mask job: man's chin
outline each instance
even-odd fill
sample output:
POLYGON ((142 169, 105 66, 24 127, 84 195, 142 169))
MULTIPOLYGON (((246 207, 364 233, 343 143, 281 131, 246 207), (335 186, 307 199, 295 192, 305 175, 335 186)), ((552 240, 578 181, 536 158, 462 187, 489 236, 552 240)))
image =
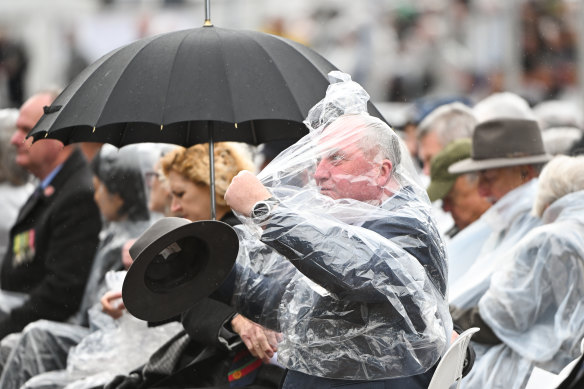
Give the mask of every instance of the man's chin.
POLYGON ((21 156, 17 155, 14 161, 15 161, 17 165, 26 169, 28 167, 29 163, 29 161, 27 157, 25 156, 21 156))
POLYGON ((321 194, 336 200, 338 198, 337 194, 333 191, 328 190, 324 189, 320 189, 320 192, 321 194))

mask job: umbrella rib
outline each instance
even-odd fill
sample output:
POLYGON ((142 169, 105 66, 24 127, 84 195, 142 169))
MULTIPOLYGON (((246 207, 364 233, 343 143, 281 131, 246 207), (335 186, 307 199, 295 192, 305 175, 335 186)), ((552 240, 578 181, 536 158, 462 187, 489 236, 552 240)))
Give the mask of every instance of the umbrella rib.
MULTIPOLYGON (((120 81, 128 70, 131 64, 135 61, 137 56, 148 47, 148 46, 164 35, 158 35, 160 36, 155 36, 147 43, 143 46, 134 54, 132 58, 125 66, 123 70, 118 77, 112 88, 111 87, 110 95, 111 97, 112 92, 116 89, 120 81)), ((100 113, 98 116, 97 121, 99 122, 104 111, 108 104, 107 102, 101 109, 100 113)), ((96 122, 93 127, 100 127, 96 122)))
MULTIPOLYGON (((264 49, 264 47, 254 38, 253 40, 266 55, 266 56, 272 60, 274 65, 278 71, 278 75, 284 80, 286 85, 288 85, 288 80, 284 77, 282 72, 277 62, 271 54, 264 49)), ((300 117, 306 117, 302 110, 295 98, 291 99, 295 102, 295 107, 300 117)), ((282 40, 290 49, 299 54, 308 62, 310 62, 302 53, 298 51, 293 47, 286 41, 282 40)), ((292 94, 289 88, 286 90, 291 96, 292 94)))
MULTIPOLYGON (((234 100, 235 102, 234 90, 228 85, 229 94, 229 98, 230 100, 228 106, 230 107, 231 111, 231 117, 234 118, 236 117, 234 109, 234 100)), ((231 80, 228 69, 224 66, 223 67, 223 68, 225 76, 225 80, 226 80, 228 84, 231 84, 231 80)), ((225 55, 223 50, 219 50, 222 59, 223 64, 225 64, 225 55)), ((223 41, 221 38, 220 34, 217 34, 214 30, 221 45, 222 47, 223 45, 223 41)))
MULTIPOLYGON (((184 35, 177 46, 175 52, 173 56, 172 65, 169 74, 169 81, 167 84, 167 88, 165 92, 165 96, 164 100, 165 104, 162 110, 161 117, 161 123, 157 123, 161 125, 168 124, 165 121, 167 104, 165 103, 168 101, 171 84, 170 79, 172 79, 172 75, 176 66, 177 60, 177 53, 180 52, 180 49, 183 45, 185 41, 190 34, 190 33, 184 35)), ((188 142, 188 138, 186 141, 188 142)))

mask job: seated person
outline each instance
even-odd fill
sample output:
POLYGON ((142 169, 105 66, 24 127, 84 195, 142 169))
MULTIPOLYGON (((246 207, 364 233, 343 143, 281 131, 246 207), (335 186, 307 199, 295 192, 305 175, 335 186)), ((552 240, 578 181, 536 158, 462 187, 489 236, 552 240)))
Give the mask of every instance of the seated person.
POLYGON ((0 202, 2 206, 0 210, 0 262, 4 256, 8 245, 10 229, 16 220, 18 211, 30 195, 34 189, 29 172, 21 166, 17 165, 15 159, 16 153, 16 149, 10 144, 10 140, 16 127, 16 122, 18 115, 18 110, 10 108, 0 109, 0 202))
POLYGON ((477 358, 474 368, 462 384, 466 388, 502 388, 519 389, 524 388, 534 366, 556 373, 572 360, 580 355, 580 344, 584 334, 584 245, 582 238, 584 230, 584 157, 571 157, 561 156, 555 158, 544 168, 540 177, 533 210, 542 220, 544 224, 534 229, 516 244, 502 259, 503 265, 492 276, 489 288, 474 308, 453 310, 453 320, 463 328, 480 327, 481 331, 473 337, 473 341, 481 343, 488 347, 486 352, 477 358))
POLYGON ((77 324, 70 324, 44 321, 34 322, 25 328, 21 337, 10 355, 0 380, 0 388, 18 388, 34 375, 47 371, 62 369, 66 366, 66 362, 68 350, 90 332, 88 312, 97 302, 104 291, 106 271, 122 269, 121 252, 123 244, 129 239, 140 235, 149 225, 149 214, 146 204, 145 186, 142 173, 138 162, 138 155, 132 147, 128 146, 119 150, 113 146, 105 145, 92 163, 93 179, 95 188, 94 199, 105 222, 98 248, 94 258, 90 275, 82 301, 81 309, 76 316, 77 324))
POLYGON ((94 201, 90 170, 87 161, 75 145, 64 146, 59 140, 43 139, 33 143, 31 138, 25 138, 43 113, 43 107, 51 104, 55 97, 55 93, 43 92, 34 95, 24 103, 19 112, 17 128, 11 139, 12 146, 17 148, 15 163, 27 170, 39 180, 39 185, 21 208, 16 221, 10 231, 10 236, 0 275, 0 299, 3 303, 0 311, 0 340, 9 334, 19 332, 29 323, 42 319, 57 321, 68 321, 79 308, 99 239, 101 224, 99 211, 94 201))
POLYGON ((278 362, 288 368, 282 388, 380 387, 393 388, 427 388, 436 364, 449 345, 452 326, 446 299, 446 259, 443 242, 430 212, 431 205, 407 151, 397 135, 386 123, 367 114, 367 93, 346 74, 335 72, 329 76, 341 80, 329 86, 325 98, 311 110, 306 122, 311 132, 275 158, 257 177, 245 171, 234 178, 225 195, 227 202, 241 217, 243 225, 236 228, 239 236, 239 253, 234 270, 236 279, 234 296, 238 312, 282 335, 278 348, 278 362))
MULTIPOLYGON (((241 387, 252 385, 258 388, 277 388, 283 371, 279 366, 265 364, 277 351, 275 334, 264 330, 258 325, 237 314, 227 301, 205 298, 184 313, 181 318, 184 330, 159 349, 145 366, 127 376, 119 376, 107 385, 107 389, 120 388, 138 388, 161 387, 173 388, 200 387, 227 387, 231 385, 241 387)), ((211 208, 208 145, 194 145, 187 149, 180 147, 165 155, 161 160, 161 169, 168 182, 172 196, 169 212, 194 221, 211 219, 211 208)), ((239 224, 237 219, 226 204, 224 194, 233 177, 245 169, 252 169, 252 161, 245 157, 236 144, 228 142, 216 143, 214 148, 216 177, 215 186, 217 219, 229 224, 239 224)))

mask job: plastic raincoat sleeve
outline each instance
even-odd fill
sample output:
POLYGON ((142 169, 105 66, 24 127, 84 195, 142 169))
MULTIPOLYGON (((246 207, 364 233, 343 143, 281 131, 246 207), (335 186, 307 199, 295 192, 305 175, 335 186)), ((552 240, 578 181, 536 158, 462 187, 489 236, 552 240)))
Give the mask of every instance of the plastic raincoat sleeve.
POLYGON ((284 367, 312 375, 329 378, 374 380, 409 376, 423 373, 433 366, 446 348, 452 327, 446 299, 446 264, 443 243, 430 214, 430 205, 403 144, 390 127, 365 113, 354 98, 362 89, 348 79, 330 86, 324 100, 312 109, 306 122, 311 132, 276 158, 258 177, 277 200, 268 218, 261 220, 240 216, 244 225, 238 228, 240 250, 236 265, 237 278, 234 299, 238 310, 251 319, 283 333, 283 339, 278 348, 278 360, 284 367), (381 172, 390 173, 380 180, 381 172))

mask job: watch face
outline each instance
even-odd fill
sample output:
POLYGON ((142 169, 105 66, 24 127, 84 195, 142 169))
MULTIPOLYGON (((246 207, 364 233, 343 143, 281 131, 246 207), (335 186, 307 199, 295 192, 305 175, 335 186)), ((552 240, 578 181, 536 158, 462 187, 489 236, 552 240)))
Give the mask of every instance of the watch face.
POLYGON ((257 203, 254 207, 252 211, 252 217, 256 218, 260 218, 268 214, 270 210, 269 205, 265 202, 262 201, 257 203))

